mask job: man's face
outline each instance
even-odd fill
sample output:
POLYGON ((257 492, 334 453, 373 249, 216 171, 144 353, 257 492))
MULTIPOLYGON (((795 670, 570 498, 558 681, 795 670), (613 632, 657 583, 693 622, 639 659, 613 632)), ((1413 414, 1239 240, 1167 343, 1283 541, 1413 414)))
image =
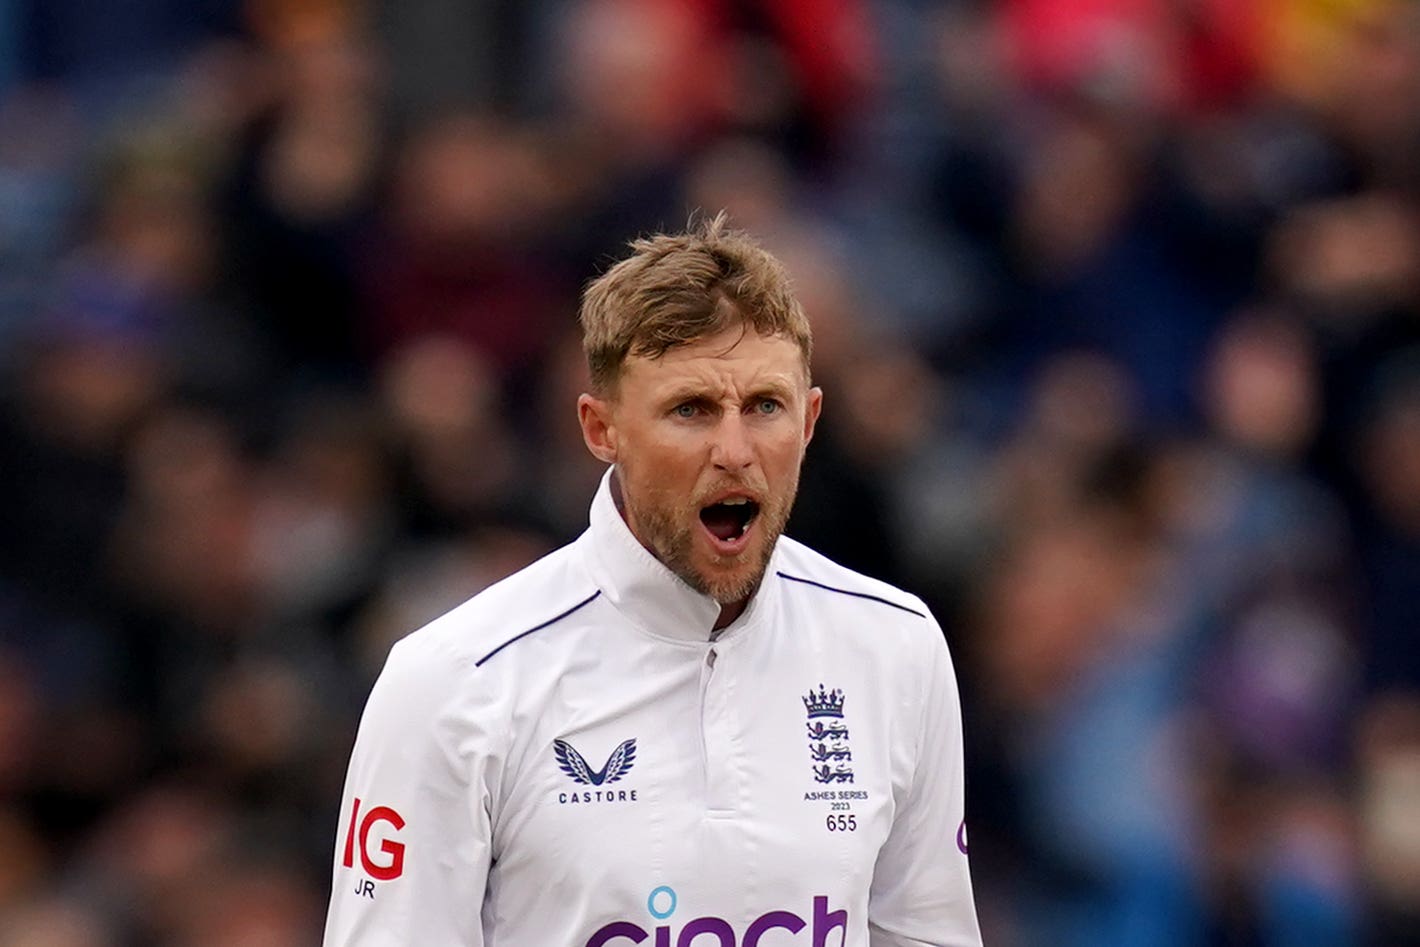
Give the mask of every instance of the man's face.
POLYGON ((700 341, 671 349, 658 358, 631 357, 626 360, 615 394, 605 400, 583 394, 578 406, 587 445, 598 458, 616 464, 624 515, 635 537, 688 585, 724 604, 742 601, 758 588, 776 540, 786 524, 797 489, 800 467, 821 406, 822 391, 808 386, 802 354, 795 343, 784 337, 759 335, 753 329, 734 327, 700 341))

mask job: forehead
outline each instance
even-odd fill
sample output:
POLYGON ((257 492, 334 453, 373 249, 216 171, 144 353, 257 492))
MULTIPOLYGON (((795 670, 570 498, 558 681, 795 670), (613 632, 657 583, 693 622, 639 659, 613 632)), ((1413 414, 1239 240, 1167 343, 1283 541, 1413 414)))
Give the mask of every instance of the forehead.
POLYGON ((736 326, 696 341, 672 347, 658 356, 629 356, 623 365, 621 384, 643 393, 653 393, 665 388, 695 386, 714 388, 739 387, 764 384, 807 388, 807 370, 801 348, 787 336, 760 334, 751 328, 736 326))

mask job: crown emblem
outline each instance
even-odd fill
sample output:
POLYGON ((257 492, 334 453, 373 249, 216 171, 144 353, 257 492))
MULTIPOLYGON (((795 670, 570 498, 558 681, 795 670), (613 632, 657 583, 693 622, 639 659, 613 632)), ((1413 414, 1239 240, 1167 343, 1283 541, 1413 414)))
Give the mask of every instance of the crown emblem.
POLYGON ((828 692, 821 683, 817 692, 812 690, 802 698, 808 713, 808 718, 825 717, 843 718, 844 695, 842 691, 836 688, 828 692))

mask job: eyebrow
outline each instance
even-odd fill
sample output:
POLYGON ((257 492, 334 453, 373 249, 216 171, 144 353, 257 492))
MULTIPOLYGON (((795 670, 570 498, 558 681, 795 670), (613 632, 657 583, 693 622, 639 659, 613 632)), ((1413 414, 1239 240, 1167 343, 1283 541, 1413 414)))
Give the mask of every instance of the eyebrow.
MULTIPOLYGON (((720 400, 718 396, 699 386, 686 385, 670 389, 659 400, 667 404, 678 404, 683 402, 702 401, 716 402, 720 400)), ((777 381, 766 381, 748 388, 745 398, 749 400, 769 396, 787 400, 791 399, 793 395, 792 387, 777 381)))
POLYGON ((717 400, 703 389, 681 386, 669 390, 655 400, 660 403, 671 405, 679 404, 685 402, 717 400))

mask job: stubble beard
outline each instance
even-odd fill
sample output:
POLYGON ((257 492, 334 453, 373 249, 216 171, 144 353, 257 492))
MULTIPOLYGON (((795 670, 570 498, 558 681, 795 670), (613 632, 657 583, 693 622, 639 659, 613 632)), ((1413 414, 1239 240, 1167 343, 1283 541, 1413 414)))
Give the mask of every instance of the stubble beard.
POLYGON ((700 506, 669 500, 662 503, 652 502, 644 506, 627 501, 633 516, 644 534, 643 541, 669 570, 693 589, 723 605, 740 602, 754 594, 762 582, 777 542, 786 526, 797 491, 797 476, 782 497, 772 501, 765 495, 751 529, 758 533, 757 542, 738 556, 724 557, 712 554, 715 564, 750 561, 752 565, 747 569, 724 573, 696 568, 694 556, 696 530, 704 528, 699 523, 700 506))

